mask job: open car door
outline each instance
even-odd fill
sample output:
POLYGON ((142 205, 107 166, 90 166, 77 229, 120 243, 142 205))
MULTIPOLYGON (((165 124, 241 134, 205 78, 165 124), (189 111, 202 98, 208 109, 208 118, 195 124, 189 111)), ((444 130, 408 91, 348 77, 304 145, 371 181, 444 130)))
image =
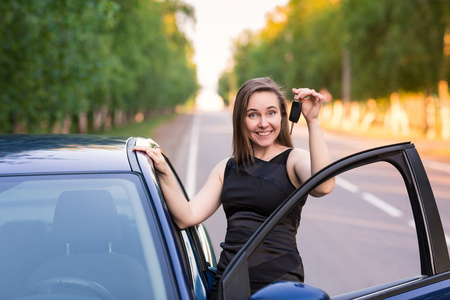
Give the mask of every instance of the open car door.
POLYGON ((324 181, 360 167, 380 162, 384 162, 393 166, 400 174, 407 192, 414 222, 420 260, 420 274, 401 280, 346 293, 332 298, 337 300, 350 299, 410 299, 416 297, 431 299, 438 297, 450 297, 450 261, 443 228, 437 205, 426 173, 414 144, 407 142, 377 148, 361 152, 347 157, 333 163, 312 177, 299 188, 272 214, 232 260, 225 271, 219 284, 219 299, 231 300, 242 299, 313 299, 329 299, 328 295, 321 290, 300 283, 288 282, 280 282, 271 284, 251 296, 248 271, 248 260, 269 233, 290 210, 304 201, 310 192, 324 181))

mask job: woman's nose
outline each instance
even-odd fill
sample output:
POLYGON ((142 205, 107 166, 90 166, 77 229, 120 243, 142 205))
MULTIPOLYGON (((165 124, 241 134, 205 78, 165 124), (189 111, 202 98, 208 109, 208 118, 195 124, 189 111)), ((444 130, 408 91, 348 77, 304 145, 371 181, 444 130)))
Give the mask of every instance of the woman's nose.
POLYGON ((268 123, 265 117, 263 115, 260 119, 259 126, 262 128, 264 128, 268 126, 268 123))

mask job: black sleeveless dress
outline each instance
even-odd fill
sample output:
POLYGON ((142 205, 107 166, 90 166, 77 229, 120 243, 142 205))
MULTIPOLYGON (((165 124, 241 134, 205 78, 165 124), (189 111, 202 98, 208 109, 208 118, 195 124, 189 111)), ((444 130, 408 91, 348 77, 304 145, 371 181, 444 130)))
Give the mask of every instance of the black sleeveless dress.
MULTIPOLYGON (((221 245, 223 249, 217 267, 218 271, 212 289, 212 299, 216 299, 217 286, 223 272, 226 267, 235 255, 274 210, 296 189, 288 177, 286 166, 287 159, 292 149, 288 149, 269 161, 262 160, 255 158, 255 164, 250 164, 246 169, 240 165, 238 173, 234 159, 230 159, 227 163, 225 171, 221 200, 227 219, 228 225, 225 240, 221 245)), ((271 283, 278 281, 290 281, 303 282, 304 278, 302 261, 297 249, 296 240, 296 235, 300 220, 302 204, 291 211, 266 238, 249 260, 249 270, 251 294, 271 283)))

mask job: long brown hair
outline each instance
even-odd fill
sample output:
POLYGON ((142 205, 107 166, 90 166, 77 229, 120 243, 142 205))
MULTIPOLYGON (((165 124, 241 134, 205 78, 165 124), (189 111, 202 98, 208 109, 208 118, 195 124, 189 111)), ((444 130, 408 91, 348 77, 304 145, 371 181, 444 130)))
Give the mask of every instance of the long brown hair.
POLYGON ((254 93, 263 91, 272 92, 276 95, 279 101, 280 110, 282 118, 280 132, 276 140, 277 143, 292 148, 293 146, 292 140, 289 133, 287 111, 287 105, 283 93, 280 88, 272 79, 267 77, 263 78, 256 78, 249 80, 242 85, 237 94, 234 105, 233 114, 233 157, 239 167, 239 164, 247 165, 250 161, 254 162, 254 149, 247 131, 245 121, 249 99, 254 93))

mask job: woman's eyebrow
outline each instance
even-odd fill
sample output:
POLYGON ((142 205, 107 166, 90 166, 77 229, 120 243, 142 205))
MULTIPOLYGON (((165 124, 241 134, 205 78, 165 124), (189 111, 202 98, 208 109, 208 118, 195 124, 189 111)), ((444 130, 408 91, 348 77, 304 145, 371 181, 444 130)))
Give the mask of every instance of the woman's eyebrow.
MULTIPOLYGON (((264 110, 269 110, 276 109, 276 110, 280 109, 276 106, 270 106, 268 107, 264 110)), ((259 111, 255 108, 249 108, 247 111, 247 112, 254 111, 259 111)))

